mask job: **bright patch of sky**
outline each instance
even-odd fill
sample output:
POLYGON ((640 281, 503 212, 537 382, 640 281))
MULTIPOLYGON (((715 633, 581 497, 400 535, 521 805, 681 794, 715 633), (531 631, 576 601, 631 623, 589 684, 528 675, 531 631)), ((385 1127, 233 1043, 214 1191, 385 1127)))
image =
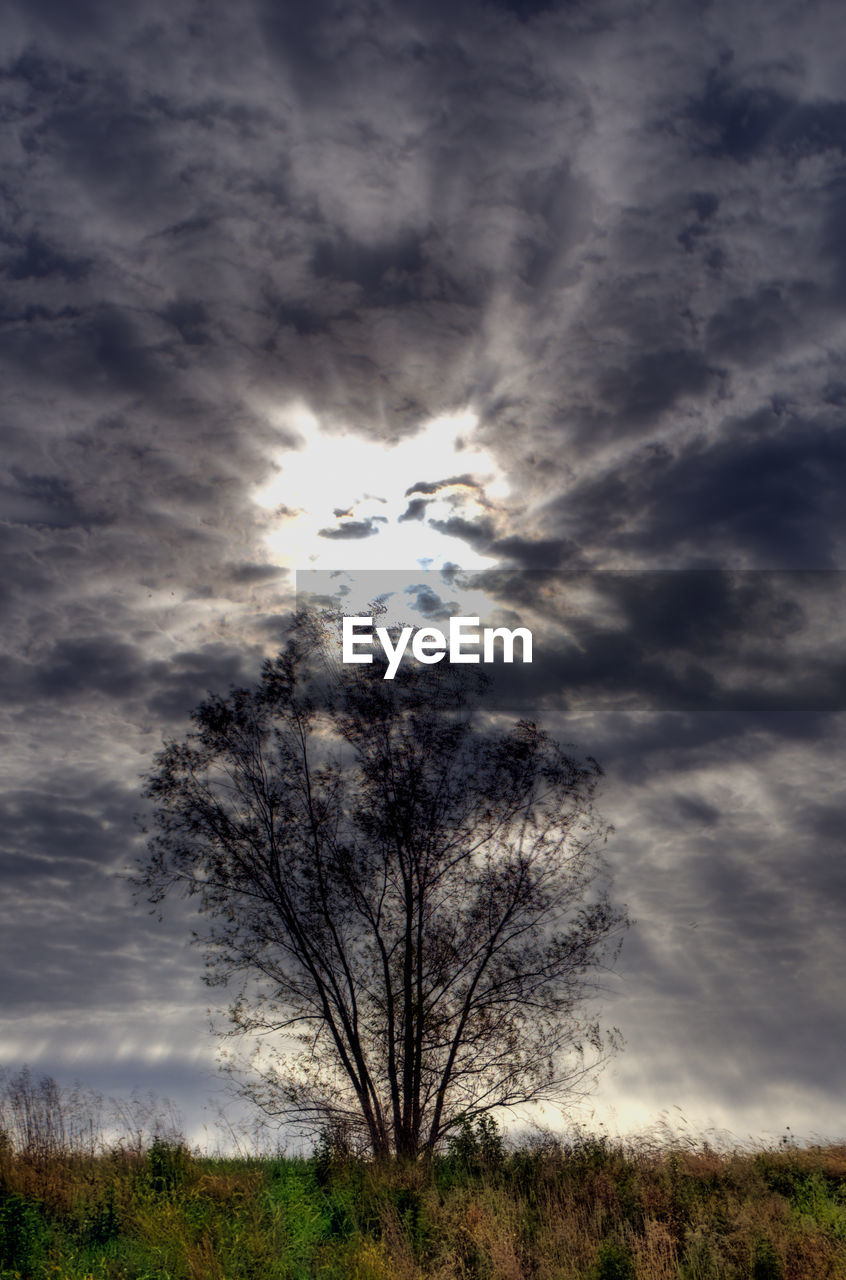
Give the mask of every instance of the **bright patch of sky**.
POLYGON ((454 535, 433 527, 431 522, 457 518, 475 522, 489 514, 491 502, 508 494, 506 478, 491 455, 472 441, 478 417, 470 410, 432 420, 413 436, 391 442, 327 430, 303 404, 270 412, 275 423, 300 438, 301 446, 273 458, 274 476, 254 492, 255 502, 272 514, 267 543, 274 561, 292 569, 353 569, 357 570, 436 569, 453 562, 465 569, 483 569, 496 562, 454 535), (427 503, 421 519, 401 518, 415 497, 427 503))

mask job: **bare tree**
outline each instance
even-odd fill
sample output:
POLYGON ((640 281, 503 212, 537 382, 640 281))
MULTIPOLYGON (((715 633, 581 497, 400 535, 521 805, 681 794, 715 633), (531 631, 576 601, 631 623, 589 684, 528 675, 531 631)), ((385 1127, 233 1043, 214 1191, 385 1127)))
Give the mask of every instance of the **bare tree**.
POLYGON ((461 668, 411 668, 384 682, 378 666, 337 668, 330 679, 314 658, 319 646, 314 626, 301 617, 279 657, 265 664, 258 688, 207 699, 193 714, 193 732, 159 753, 145 793, 153 802, 156 828, 139 882, 155 905, 172 889, 196 896, 207 925, 198 939, 206 948, 208 982, 240 982, 229 1012, 237 1032, 281 1033, 282 1047, 264 1062, 248 1091, 271 1115, 361 1133, 375 1156, 428 1154, 462 1118, 538 1100, 562 1100, 585 1070, 584 1048, 606 1044, 595 1021, 580 1014, 627 921, 602 892, 600 849, 605 833, 592 808, 600 767, 568 756, 532 722, 497 730, 482 714, 480 697, 461 668))

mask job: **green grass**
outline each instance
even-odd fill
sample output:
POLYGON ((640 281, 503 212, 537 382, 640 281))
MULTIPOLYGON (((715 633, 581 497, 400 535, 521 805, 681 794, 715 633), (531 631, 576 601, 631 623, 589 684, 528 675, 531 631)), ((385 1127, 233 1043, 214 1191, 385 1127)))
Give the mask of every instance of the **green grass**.
POLYGON ((846 1146, 722 1153, 708 1149, 635 1150, 600 1138, 504 1153, 494 1134, 481 1144, 466 1134, 431 1167, 374 1166, 355 1160, 333 1160, 325 1148, 314 1158, 233 1159, 195 1156, 179 1145, 156 1142, 145 1155, 121 1153, 29 1159, 0 1146, 0 1280, 496 1280, 836 1280, 846 1276, 846 1146))

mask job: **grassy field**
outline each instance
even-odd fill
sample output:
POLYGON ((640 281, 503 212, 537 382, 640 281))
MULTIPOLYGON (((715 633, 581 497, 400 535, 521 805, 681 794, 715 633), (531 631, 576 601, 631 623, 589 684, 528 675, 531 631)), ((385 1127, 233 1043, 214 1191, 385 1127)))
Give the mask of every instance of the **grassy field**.
POLYGON ((371 1280, 524 1280, 718 1280, 817 1280, 846 1277, 846 1145, 719 1154, 709 1149, 637 1149, 590 1137, 503 1153, 498 1142, 479 1142, 471 1131, 432 1167, 374 1167, 362 1161, 334 1159, 325 1148, 312 1158, 245 1159, 197 1157, 178 1144, 157 1141, 144 1153, 113 1152, 95 1156, 23 1156, 0 1146, 0 1276, 57 1280, 371 1280))

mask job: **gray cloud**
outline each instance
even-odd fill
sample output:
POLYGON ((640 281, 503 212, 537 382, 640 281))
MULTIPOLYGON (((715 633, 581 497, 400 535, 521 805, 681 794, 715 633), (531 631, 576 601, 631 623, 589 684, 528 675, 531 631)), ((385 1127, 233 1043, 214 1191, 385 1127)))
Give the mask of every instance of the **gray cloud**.
POLYGON ((461 516, 456 515, 444 520, 429 519, 428 523, 432 528, 462 540, 473 546, 484 549, 490 546, 493 540, 495 531, 492 523, 489 519, 469 520, 461 516))
POLYGON ((428 504, 426 499, 416 498, 409 501, 406 509, 399 518, 399 522, 412 521, 419 521, 423 519, 428 504))
POLYGON ((469 488, 482 489, 481 485, 468 473, 446 479, 432 482, 420 481, 409 487, 406 491, 406 496, 417 494, 433 495, 444 489, 458 486, 469 488))
POLYGON ((344 523, 331 528, 325 528, 318 531, 318 536, 329 539, 344 540, 358 540, 379 534, 378 523, 387 523, 386 519, 381 517, 369 517, 363 520, 348 520, 344 523))

